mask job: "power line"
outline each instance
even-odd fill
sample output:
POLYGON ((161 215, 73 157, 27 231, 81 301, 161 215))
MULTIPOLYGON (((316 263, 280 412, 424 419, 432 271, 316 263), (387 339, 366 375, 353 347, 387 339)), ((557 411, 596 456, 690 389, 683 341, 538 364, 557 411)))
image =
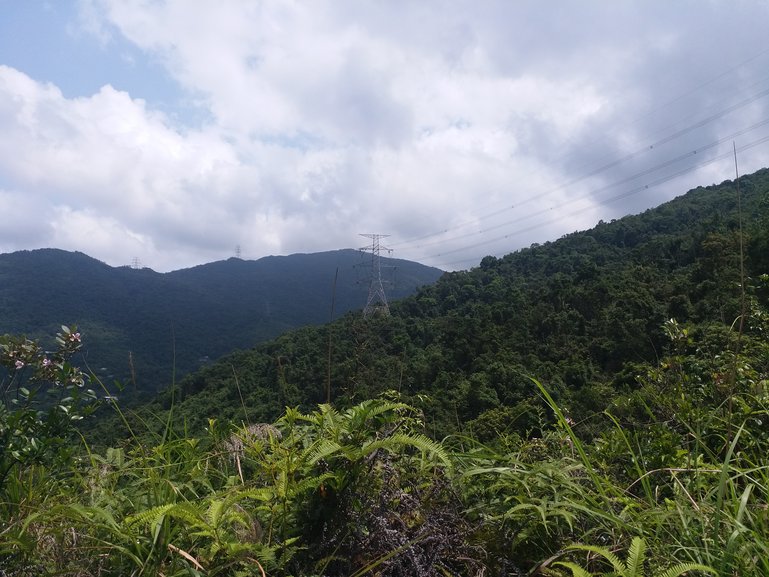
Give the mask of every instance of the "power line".
MULTIPOLYGON (((533 201, 552 194, 627 162, 677 139, 695 130, 715 121, 764 97, 769 95, 769 87, 756 93, 740 101, 707 116, 694 123, 665 136, 628 154, 592 169, 583 174, 541 194, 523 199, 515 204, 490 212, 471 221, 467 221, 447 228, 393 244, 401 250, 407 250, 410 244, 426 239, 443 235, 454 230, 458 230, 520 207, 533 201)), ((712 79, 701 86, 705 86, 752 61, 769 51, 767 49, 712 79)), ((658 108, 663 108, 697 90, 693 89, 658 108)), ((460 237, 470 236, 477 233, 469 233, 460 237)), ((434 243, 443 243, 443 239, 434 243)), ((415 248, 419 248, 426 245, 419 245, 415 248)), ((754 127, 764 123, 757 123, 754 127)))
MULTIPOLYGON (((726 152, 699 163, 687 167, 666 176, 608 198, 596 204, 601 207, 647 190, 702 167, 732 157, 733 151, 726 152)), ((429 256, 424 258, 432 259, 441 257, 501 241, 523 233, 532 231, 547 224, 583 213, 594 208, 596 203, 587 207, 557 216, 524 228, 520 228, 510 233, 476 243, 429 256)), ((769 141, 769 134, 759 139, 737 148, 737 152, 743 152, 769 141)), ((455 265, 470 262, 478 262, 480 258, 473 258, 459 261, 439 263, 439 266, 455 265)), ((591 199, 593 195, 585 195, 570 200, 563 204, 572 204, 587 199, 591 199)), ((536 213, 523 217, 518 221, 540 214, 551 212, 554 207, 540 210, 536 213)))
MULTIPOLYGON (((564 203, 569 204, 574 201, 592 197, 597 194, 655 172, 681 161, 691 158, 726 142, 731 141, 738 136, 741 136, 755 129, 769 124, 769 117, 748 127, 730 134, 679 156, 638 172, 594 190, 586 195, 564 203)), ((511 225, 552 210, 552 207, 524 215, 512 220, 476 231, 433 242, 417 245, 413 248, 423 248, 490 232, 511 225)))
MULTIPOLYGON (((768 76, 760 74, 758 80, 743 86, 742 94, 751 91, 748 96, 730 103, 723 99, 712 106, 701 109, 704 116, 681 127, 682 119, 694 117, 695 112, 678 116, 677 121, 668 123, 667 127, 651 133, 661 135, 649 144, 639 144, 635 150, 618 158, 603 157, 607 160, 592 168, 587 168, 578 176, 542 193, 524 198, 514 204, 483 214, 475 218, 393 244, 403 251, 412 251, 488 234, 492 232, 544 214, 552 214, 564 206, 587 200, 594 201, 588 206, 544 219, 535 224, 495 237, 422 258, 429 259, 438 258, 497 242, 541 227, 551 222, 562 220, 639 193, 726 158, 726 154, 718 155, 659 177, 639 186, 595 203, 596 196, 600 193, 662 170, 689 159, 697 158, 726 141, 748 133, 769 123, 769 119, 764 119, 724 137, 692 149, 687 152, 596 189, 583 196, 566 200, 559 207, 550 206, 532 213, 526 214, 500 224, 482 225, 483 221, 496 217, 548 196, 658 150, 671 143, 752 104, 769 95, 769 88, 765 88, 768 76), (480 224, 484 228, 447 237, 446 235, 480 224)), ((623 124, 628 128, 696 92, 724 79, 728 79, 731 74, 768 53, 767 48, 703 82, 630 122, 623 124)), ((752 141, 739 149, 747 150, 768 141, 768 136, 752 141)), ((480 260, 480 257, 442 264, 449 265, 480 260)))

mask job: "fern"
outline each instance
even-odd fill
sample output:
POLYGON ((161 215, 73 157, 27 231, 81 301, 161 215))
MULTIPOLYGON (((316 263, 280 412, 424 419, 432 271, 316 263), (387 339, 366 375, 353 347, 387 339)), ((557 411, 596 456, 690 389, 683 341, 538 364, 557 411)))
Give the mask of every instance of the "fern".
MULTIPOLYGON (((306 457, 309 464, 314 464, 331 456, 337 453, 345 453, 345 448, 335 440, 329 439, 322 439, 310 447, 306 457)), ((351 460, 349 455, 344 455, 349 459, 351 460)))
POLYGON ((391 412, 413 410, 407 404, 394 401, 379 399, 369 399, 349 409, 344 413, 345 417, 350 423, 358 426, 362 426, 367 422, 378 416, 391 412))
MULTIPOLYGON (((612 571, 608 573, 592 573, 575 563, 567 561, 559 561, 552 564, 561 566, 571 571, 573 577, 646 577, 644 570, 646 544, 644 538, 634 537, 631 542, 627 557, 627 561, 623 562, 619 557, 607 548, 587 545, 574 545, 567 547, 567 550, 578 551, 583 551, 597 555, 607 561, 612 566, 612 571)), ((698 571, 706 573, 717 574, 714 568, 694 563, 681 563, 667 569, 662 572, 656 571, 649 575, 663 577, 678 577, 688 572, 698 571)))
POLYGON ((365 445, 362 449, 362 454, 369 454, 380 449, 396 452, 399 448, 409 446, 415 448, 424 453, 433 455, 438 458, 447 469, 452 467, 452 462, 446 450, 438 443, 419 433, 397 433, 382 439, 375 440, 365 445))
POLYGON ((172 509, 177 505, 172 503, 155 507, 127 517, 125 521, 128 526, 139 525, 152 526, 156 524, 172 509))

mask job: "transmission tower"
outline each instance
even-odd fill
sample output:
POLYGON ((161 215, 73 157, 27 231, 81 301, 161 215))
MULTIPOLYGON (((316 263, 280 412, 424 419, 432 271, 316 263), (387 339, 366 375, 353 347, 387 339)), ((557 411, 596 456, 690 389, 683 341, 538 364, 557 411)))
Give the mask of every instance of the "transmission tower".
POLYGON ((368 234, 360 234, 363 236, 371 239, 371 244, 360 249, 362 251, 371 253, 371 274, 369 284, 369 292, 367 302, 363 312, 364 317, 368 317, 374 314, 381 314, 387 316, 390 314, 382 278, 380 255, 381 250, 391 251, 380 244, 380 239, 390 235, 368 234))

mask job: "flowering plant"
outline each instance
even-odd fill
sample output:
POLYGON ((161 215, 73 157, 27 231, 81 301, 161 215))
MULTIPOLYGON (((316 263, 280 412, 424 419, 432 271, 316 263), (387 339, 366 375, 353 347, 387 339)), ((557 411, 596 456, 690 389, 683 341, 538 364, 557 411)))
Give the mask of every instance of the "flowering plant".
POLYGON ((81 334, 72 328, 63 325, 55 340, 55 350, 47 350, 36 341, 23 336, 0 335, 0 485, 14 466, 62 456, 69 436, 74 432, 74 423, 95 408, 96 394, 85 386, 91 379, 70 360, 81 349, 81 334))

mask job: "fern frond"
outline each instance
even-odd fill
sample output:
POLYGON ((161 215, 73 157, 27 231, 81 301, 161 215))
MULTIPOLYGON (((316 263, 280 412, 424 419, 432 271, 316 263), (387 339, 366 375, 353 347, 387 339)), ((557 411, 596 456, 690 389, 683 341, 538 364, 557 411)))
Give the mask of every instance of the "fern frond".
POLYGON ((237 502, 247 499, 251 499, 261 501, 269 501, 274 498, 275 493, 273 489, 268 487, 262 488, 251 488, 239 490, 235 494, 237 502))
POLYGON ((645 540, 639 537, 633 537, 628 553, 627 562, 627 577, 643 577, 643 565, 645 554, 646 545, 645 540))
POLYGON ((326 404, 321 404, 316 414, 317 419, 312 422, 319 425, 326 430, 330 429, 335 430, 339 428, 340 414, 337 410, 330 405, 326 404))
POLYGON ((391 452, 398 448, 405 446, 411 446, 425 453, 433 455, 439 459, 446 468, 452 468, 452 462, 447 452, 442 445, 419 433, 397 433, 388 437, 373 441, 362 448, 362 452, 364 455, 372 453, 380 448, 391 452))
POLYGON ((674 566, 668 569, 658 576, 661 577, 678 577, 688 572, 695 571, 716 575, 719 573, 714 568, 704 565, 693 563, 683 563, 674 566))
POLYGON ((213 527, 218 527, 225 513, 231 504, 228 499, 213 499, 210 504, 206 514, 209 524, 213 527))
POLYGON ((373 406, 369 413, 369 418, 373 417, 386 412, 401 410, 411 411, 415 410, 411 406, 402 402, 378 399, 372 399, 372 404, 373 406))
POLYGON ((336 441, 329 439, 323 439, 310 446, 307 451, 307 460, 310 464, 314 464, 323 459, 325 459, 338 452, 342 452, 346 458, 350 459, 349 455, 347 455, 344 447, 336 441))
POLYGON ((375 417, 388 412, 393 412, 397 410, 410 409, 409 405, 403 403, 379 399, 370 399, 346 410, 344 414, 345 419, 352 424, 358 426, 375 417))
POLYGON ((149 527, 156 527, 160 525, 165 517, 174 517, 190 525, 194 528, 199 529, 203 528, 208 529, 209 525, 204 519, 202 509, 190 502, 164 504, 125 518, 127 526, 138 525, 149 527))
POLYGON ((593 575, 580 566, 575 563, 571 562, 559 562, 552 563, 555 565, 562 566, 568 569, 572 572, 572 577, 594 577, 593 575))
POLYGON ((172 508, 167 511, 167 515, 178 519, 185 522, 194 527, 207 527, 209 526, 205 519, 204 513, 202 507, 190 502, 176 503, 172 508))
POLYGON ((315 490, 322 484, 331 479, 336 477, 336 475, 330 471, 318 476, 307 477, 294 484, 291 492, 298 495, 310 490, 315 490))
POLYGON ((612 566, 614 571, 619 575, 625 577, 627 576, 627 566, 619 559, 620 558, 608 549, 603 547, 584 545, 572 545, 566 548, 568 550, 576 550, 595 553, 608 561, 612 566))
MULTIPOLYGON (((273 546, 274 547, 259 543, 255 543, 250 546, 250 551, 256 558, 259 565, 272 569, 277 567, 278 565, 276 553, 277 547, 273 546)), ((282 559, 286 559, 286 546, 291 544, 287 542, 283 544, 282 559)))
POLYGON ((177 505, 172 503, 159 506, 126 517, 125 522, 127 526, 138 525, 151 526, 157 523, 159 519, 165 516, 169 510, 170 510, 177 505))

